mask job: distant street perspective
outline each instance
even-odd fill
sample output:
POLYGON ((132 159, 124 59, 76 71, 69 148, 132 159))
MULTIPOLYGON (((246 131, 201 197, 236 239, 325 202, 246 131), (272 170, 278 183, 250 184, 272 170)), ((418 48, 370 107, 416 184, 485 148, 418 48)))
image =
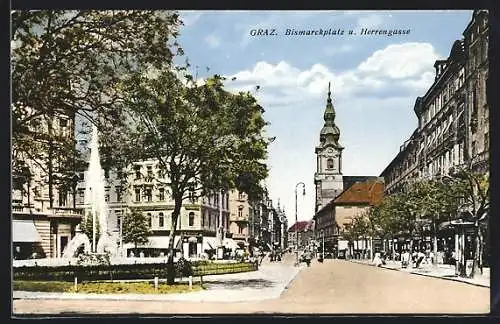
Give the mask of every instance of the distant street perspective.
POLYGON ((489 79, 489 10, 433 11, 372 11, 259 12, 148 10, 11 10, 12 105, 12 185, 11 222, 12 316, 131 314, 486 314, 490 312, 491 263, 490 196, 490 108, 486 95, 489 79))

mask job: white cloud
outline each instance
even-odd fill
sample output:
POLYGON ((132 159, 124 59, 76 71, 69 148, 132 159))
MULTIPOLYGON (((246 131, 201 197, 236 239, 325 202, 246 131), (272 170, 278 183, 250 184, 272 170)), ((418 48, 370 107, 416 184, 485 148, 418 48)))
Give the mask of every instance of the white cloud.
POLYGON ((425 70, 429 70, 429 64, 432 65, 439 56, 436 52, 431 44, 425 43, 405 43, 401 44, 392 44, 381 50, 376 51, 372 56, 359 65, 359 72, 376 73, 390 78, 399 79, 419 75, 425 70))
POLYGON ((262 87, 263 92, 277 93, 281 95, 268 99, 277 105, 304 100, 324 92, 329 81, 332 82, 336 97, 343 100, 355 95, 363 97, 370 96, 384 96, 393 95, 398 92, 403 96, 411 91, 422 91, 432 82, 433 74, 433 65, 438 56, 433 47, 426 43, 404 43, 406 44, 390 45, 374 53, 360 64, 357 68, 345 71, 334 72, 324 65, 316 64, 302 71, 284 61, 273 64, 263 61, 257 62, 253 68, 236 73, 229 77, 236 77, 236 81, 229 86, 235 89, 247 89, 251 86, 258 84, 262 87))
POLYGON ((332 45, 325 47, 323 51, 326 56, 332 56, 340 53, 344 53, 352 51, 355 48, 351 45, 347 44, 344 44, 339 46, 337 45, 332 45))
POLYGON ((204 41, 212 48, 216 48, 220 46, 221 42, 220 38, 213 34, 212 34, 205 36, 204 41))

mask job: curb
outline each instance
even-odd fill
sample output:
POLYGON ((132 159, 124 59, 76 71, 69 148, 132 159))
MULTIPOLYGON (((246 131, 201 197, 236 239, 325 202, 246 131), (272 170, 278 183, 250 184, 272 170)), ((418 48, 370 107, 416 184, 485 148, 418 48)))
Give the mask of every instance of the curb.
MULTIPOLYGON (((380 268, 390 270, 411 274, 428 277, 458 282, 475 286, 485 288, 490 288, 490 286, 478 283, 469 282, 461 280, 456 278, 439 276, 411 271, 402 271, 397 268, 393 268, 385 266, 381 266, 380 268)), ((348 262, 359 264, 363 264, 363 265, 375 267, 374 265, 367 263, 352 261, 348 260, 348 262)))
MULTIPOLYGON (((302 268, 299 268, 284 285, 276 287, 269 294, 263 298, 248 298, 248 296, 244 296, 232 298, 229 300, 213 300, 208 296, 196 296, 192 299, 187 298, 185 299, 179 296, 186 296, 186 293, 178 294, 153 295, 149 294, 139 295, 141 294, 91 294, 63 293, 54 293, 19 291, 13 291, 12 300, 100 300, 121 301, 125 300, 132 301, 150 301, 157 302, 161 301, 176 302, 186 302, 201 303, 206 302, 211 303, 229 303, 267 301, 277 299, 286 291, 291 283, 297 276, 301 272, 302 268)), ((198 292, 193 292, 194 294, 203 293, 203 291, 198 292)))

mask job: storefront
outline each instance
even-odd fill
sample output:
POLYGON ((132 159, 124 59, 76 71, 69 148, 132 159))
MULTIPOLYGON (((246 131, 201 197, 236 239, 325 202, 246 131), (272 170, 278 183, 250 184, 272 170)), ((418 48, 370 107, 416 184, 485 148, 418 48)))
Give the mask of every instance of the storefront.
POLYGON ((41 243, 41 238, 32 220, 13 220, 13 226, 12 230, 13 238, 13 257, 15 260, 32 258, 33 254, 37 249, 37 244, 41 243))

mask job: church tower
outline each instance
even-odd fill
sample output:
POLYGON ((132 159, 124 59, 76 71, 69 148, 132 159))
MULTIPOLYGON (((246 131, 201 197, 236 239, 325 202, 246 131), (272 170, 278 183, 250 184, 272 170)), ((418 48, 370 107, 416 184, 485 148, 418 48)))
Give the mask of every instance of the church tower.
POLYGON ((315 151, 317 158, 317 169, 315 173, 314 179, 316 191, 315 213, 340 194, 343 190, 342 161, 342 151, 344 148, 338 143, 340 134, 339 128, 335 124, 335 111, 332 103, 330 87, 330 82, 328 88, 328 95, 326 107, 324 114, 324 125, 320 133, 320 144, 316 147, 315 151))

